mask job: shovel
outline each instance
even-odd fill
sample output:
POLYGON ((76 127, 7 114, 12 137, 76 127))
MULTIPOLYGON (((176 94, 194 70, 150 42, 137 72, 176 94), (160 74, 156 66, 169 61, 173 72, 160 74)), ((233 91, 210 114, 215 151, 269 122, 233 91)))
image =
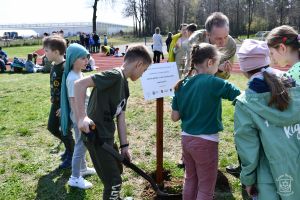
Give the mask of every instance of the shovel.
POLYGON ((95 125, 90 125, 90 131, 89 133, 85 133, 89 140, 95 141, 95 138, 97 143, 106 151, 113 156, 116 160, 120 162, 127 167, 131 169, 138 174, 148 181, 153 189, 156 193, 158 198, 160 199, 164 199, 168 198, 172 199, 174 198, 178 198, 182 196, 182 194, 169 194, 162 191, 160 189, 152 177, 151 177, 147 174, 141 169, 137 166, 128 160, 122 155, 114 149, 114 148, 98 138, 96 139, 96 133, 97 132, 96 127, 95 125))

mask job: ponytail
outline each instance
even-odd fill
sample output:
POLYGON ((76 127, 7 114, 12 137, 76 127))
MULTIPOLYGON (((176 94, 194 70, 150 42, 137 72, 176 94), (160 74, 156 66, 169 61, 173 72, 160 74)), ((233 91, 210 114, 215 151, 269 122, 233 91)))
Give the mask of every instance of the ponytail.
POLYGON ((187 77, 192 76, 192 72, 202 64, 203 64, 206 59, 211 59, 215 61, 216 63, 219 59, 220 61, 220 54, 215 46, 212 45, 207 43, 202 43, 198 44, 194 44, 192 47, 191 56, 191 67, 188 73, 184 78, 177 82, 177 83, 174 88, 176 92, 178 90, 182 83, 187 77))
POLYGON ((271 74, 265 71, 263 71, 263 77, 270 89, 271 97, 269 101, 268 106, 270 106, 275 105, 275 106, 278 110, 283 111, 287 109, 289 105, 290 101, 290 97, 287 88, 292 86, 289 83, 285 84, 282 79, 278 78, 275 74, 271 74))
POLYGON ((184 80, 188 77, 192 76, 192 73, 195 68, 192 66, 189 71, 187 75, 182 79, 177 82, 174 88, 175 91, 177 91, 181 85, 184 80))

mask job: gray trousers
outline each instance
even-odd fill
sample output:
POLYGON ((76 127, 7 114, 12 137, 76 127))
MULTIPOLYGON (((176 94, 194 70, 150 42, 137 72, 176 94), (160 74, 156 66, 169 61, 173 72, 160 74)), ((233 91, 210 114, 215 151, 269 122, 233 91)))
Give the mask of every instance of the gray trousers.
POLYGON ((85 145, 84 144, 81 132, 79 130, 76 123, 73 122, 73 126, 75 134, 75 144, 74 151, 72 159, 72 176, 78 178, 80 175, 80 171, 84 171, 87 167, 86 162, 86 152, 87 150, 85 145))

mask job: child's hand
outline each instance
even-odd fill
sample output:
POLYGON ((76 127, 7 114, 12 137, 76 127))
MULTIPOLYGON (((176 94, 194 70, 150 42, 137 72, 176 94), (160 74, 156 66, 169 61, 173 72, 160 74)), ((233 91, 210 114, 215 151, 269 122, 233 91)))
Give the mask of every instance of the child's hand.
POLYGON ((248 195, 250 196, 248 197, 252 197, 250 198, 257 196, 258 192, 255 185, 249 185, 251 186, 246 186, 246 190, 248 195))
POLYGON ((130 155, 128 147, 123 147, 125 148, 121 148, 121 153, 127 160, 131 162, 131 155, 130 155))
POLYGON ((60 117, 60 113, 61 109, 59 108, 56 112, 56 116, 59 117, 60 117))
POLYGON ((78 123, 78 127, 81 131, 86 133, 90 133, 90 125, 93 125, 94 123, 89 117, 85 116, 84 118, 79 120, 78 123))

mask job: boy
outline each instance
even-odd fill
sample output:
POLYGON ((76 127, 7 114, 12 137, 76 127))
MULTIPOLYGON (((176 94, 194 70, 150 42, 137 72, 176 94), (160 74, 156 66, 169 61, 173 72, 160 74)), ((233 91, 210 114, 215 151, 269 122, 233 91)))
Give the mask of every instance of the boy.
POLYGON ((46 56, 50 62, 54 62, 54 66, 51 68, 50 77, 50 83, 51 103, 52 103, 49 116, 48 123, 48 129, 54 136, 58 138, 64 143, 65 147, 65 152, 62 156, 63 162, 59 166, 60 169, 70 168, 71 167, 73 151, 74 147, 74 141, 71 130, 69 128, 67 135, 64 137, 60 130, 60 103, 61 85, 62 77, 64 69, 64 62, 65 64, 64 54, 66 50, 66 41, 62 37, 57 35, 54 35, 49 37, 45 37, 43 41, 43 45, 45 52, 46 56))
POLYGON ((78 119, 78 128, 85 133, 89 132, 89 125, 93 123, 96 125, 98 131, 95 137, 95 142, 84 139, 86 145, 88 149, 95 168, 97 173, 104 185, 103 200, 114 199, 118 200, 122 182, 118 165, 115 159, 98 145, 97 138, 112 146, 114 142, 114 134, 115 130, 114 117, 116 117, 120 143, 121 154, 130 161, 130 155, 128 149, 129 144, 128 143, 126 133, 125 112, 126 106, 126 102, 129 96, 129 91, 127 79, 129 77, 132 81, 136 81, 139 78, 152 62, 152 60, 145 46, 137 45, 129 48, 125 56, 123 65, 119 68, 117 68, 94 75, 88 77, 75 82, 75 107, 76 119, 78 119), (94 87, 93 92, 92 90, 86 114, 84 107, 84 102, 86 91, 88 87, 94 87))

